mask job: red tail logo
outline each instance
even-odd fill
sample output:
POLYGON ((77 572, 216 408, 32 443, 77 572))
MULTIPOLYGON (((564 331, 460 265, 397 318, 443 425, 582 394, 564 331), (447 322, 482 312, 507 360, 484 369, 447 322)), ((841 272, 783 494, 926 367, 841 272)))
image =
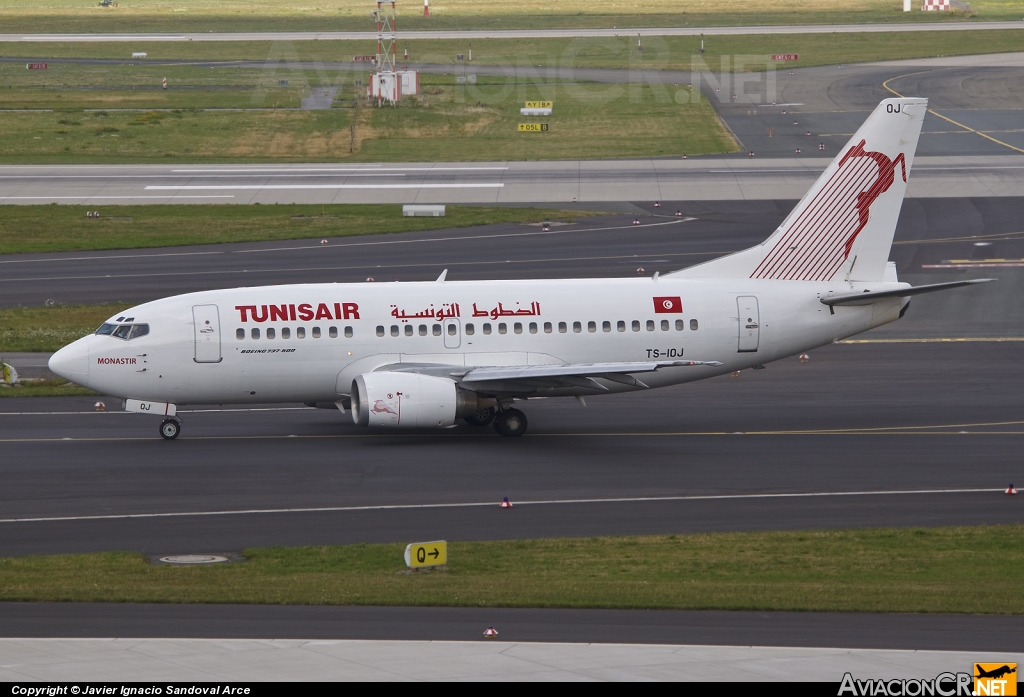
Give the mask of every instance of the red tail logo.
POLYGON ((894 184, 896 165, 900 165, 903 182, 907 181, 905 158, 903 152, 891 159, 883 153, 865 150, 863 139, 843 155, 836 171, 797 217, 752 274, 751 278, 787 280, 825 280, 831 278, 847 259, 857 237, 869 222, 871 205, 894 184))

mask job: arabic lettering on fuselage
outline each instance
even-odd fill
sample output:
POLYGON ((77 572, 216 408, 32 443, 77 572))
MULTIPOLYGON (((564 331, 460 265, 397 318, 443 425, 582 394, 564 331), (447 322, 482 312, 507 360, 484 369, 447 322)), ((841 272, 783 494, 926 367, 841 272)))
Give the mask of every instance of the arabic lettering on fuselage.
POLYGON ((461 311, 458 303, 443 303, 438 310, 432 303, 422 311, 410 313, 407 310, 398 308, 396 304, 391 305, 391 316, 404 322, 416 319, 431 319, 442 320, 446 318, 450 318, 461 317, 461 311))
POLYGON ((477 303, 473 303, 473 317, 488 317, 493 320, 497 320, 499 317, 516 316, 538 316, 541 314, 540 303, 535 301, 530 304, 529 308, 522 308, 519 302, 515 302, 515 309, 505 308, 500 301, 494 308, 489 310, 485 308, 481 309, 477 308, 477 303))

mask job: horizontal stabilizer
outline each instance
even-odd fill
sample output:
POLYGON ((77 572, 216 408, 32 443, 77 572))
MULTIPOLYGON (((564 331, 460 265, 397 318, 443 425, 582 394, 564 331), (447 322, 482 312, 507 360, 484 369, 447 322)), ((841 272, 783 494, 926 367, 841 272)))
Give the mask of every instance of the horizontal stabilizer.
POLYGON ((831 306, 844 305, 868 305, 880 299, 898 297, 906 297, 971 285, 990 282, 997 279, 977 279, 902 288, 894 290, 848 294, 821 298, 820 303, 831 306))

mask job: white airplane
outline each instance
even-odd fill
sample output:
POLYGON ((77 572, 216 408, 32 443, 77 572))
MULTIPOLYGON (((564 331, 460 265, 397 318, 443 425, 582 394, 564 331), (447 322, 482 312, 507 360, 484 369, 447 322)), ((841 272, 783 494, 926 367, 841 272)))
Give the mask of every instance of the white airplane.
POLYGON ((539 397, 583 397, 675 385, 763 365, 902 318, 912 295, 981 282, 987 279, 912 287, 899 281, 889 253, 928 100, 899 98, 882 101, 776 231, 756 247, 672 273, 646 278, 446 282, 444 272, 435 282, 308 284, 215 290, 185 294, 138 305, 111 318, 94 333, 55 352, 48 365, 54 373, 89 388, 125 399, 126 410, 164 416, 159 433, 168 440, 180 434, 176 404, 300 402, 350 411, 355 424, 383 428, 451 427, 458 418, 477 426, 492 422, 502 436, 523 435, 528 419, 513 403, 539 397))

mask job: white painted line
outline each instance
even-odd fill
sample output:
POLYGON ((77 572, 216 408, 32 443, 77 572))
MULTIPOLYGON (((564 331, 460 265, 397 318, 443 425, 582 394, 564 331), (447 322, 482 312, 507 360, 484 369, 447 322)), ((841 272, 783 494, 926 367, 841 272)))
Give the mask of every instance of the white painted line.
POLYGON ((144 190, 191 191, 218 190, 281 190, 344 189, 429 189, 452 188, 502 188, 504 183, 453 183, 451 184, 316 184, 303 185, 299 184, 291 185, 196 185, 179 186, 163 185, 154 185, 146 186, 144 190))
MULTIPOLYGON (((495 501, 486 502, 378 505, 295 508, 176 512, 21 518, 0 519, 0 523, 54 522, 189 517, 294 513, 354 512, 369 511, 491 507, 498 508, 499 503, 495 501)), ((610 503, 633 503, 766 499, 909 495, 926 494, 1001 493, 1003 489, 942 489, 785 493, 676 496, 656 497, 632 497, 589 499, 566 499, 515 501, 514 506, 610 503)))
POLYGON ((171 170, 172 173, 243 173, 258 172, 262 173, 285 172, 353 172, 376 171, 423 171, 427 172, 466 171, 484 171, 507 170, 509 167, 499 167, 373 167, 371 171, 370 167, 346 168, 275 168, 215 169, 179 169, 171 170))
POLYGON ((85 200, 108 199, 181 199, 185 198, 194 199, 217 199, 234 198, 234 195, 183 195, 179 196, 171 194, 159 196, 158 195, 148 196, 144 195, 124 196, 104 196, 100 195, 86 196, 12 196, 0 197, 0 200, 53 200, 57 199, 66 200, 85 200))
MULTIPOLYGON (((177 413, 207 413, 230 412, 286 411, 299 410, 306 411, 316 409, 312 407, 301 406, 303 407, 280 407, 258 408, 235 408, 178 410, 177 413)), ((88 410, 86 411, 64 411, 42 412, 0 412, 0 416, 9 416, 13 415, 24 416, 49 415, 82 415, 105 414, 134 414, 137 412, 117 411, 104 411, 88 410)))

